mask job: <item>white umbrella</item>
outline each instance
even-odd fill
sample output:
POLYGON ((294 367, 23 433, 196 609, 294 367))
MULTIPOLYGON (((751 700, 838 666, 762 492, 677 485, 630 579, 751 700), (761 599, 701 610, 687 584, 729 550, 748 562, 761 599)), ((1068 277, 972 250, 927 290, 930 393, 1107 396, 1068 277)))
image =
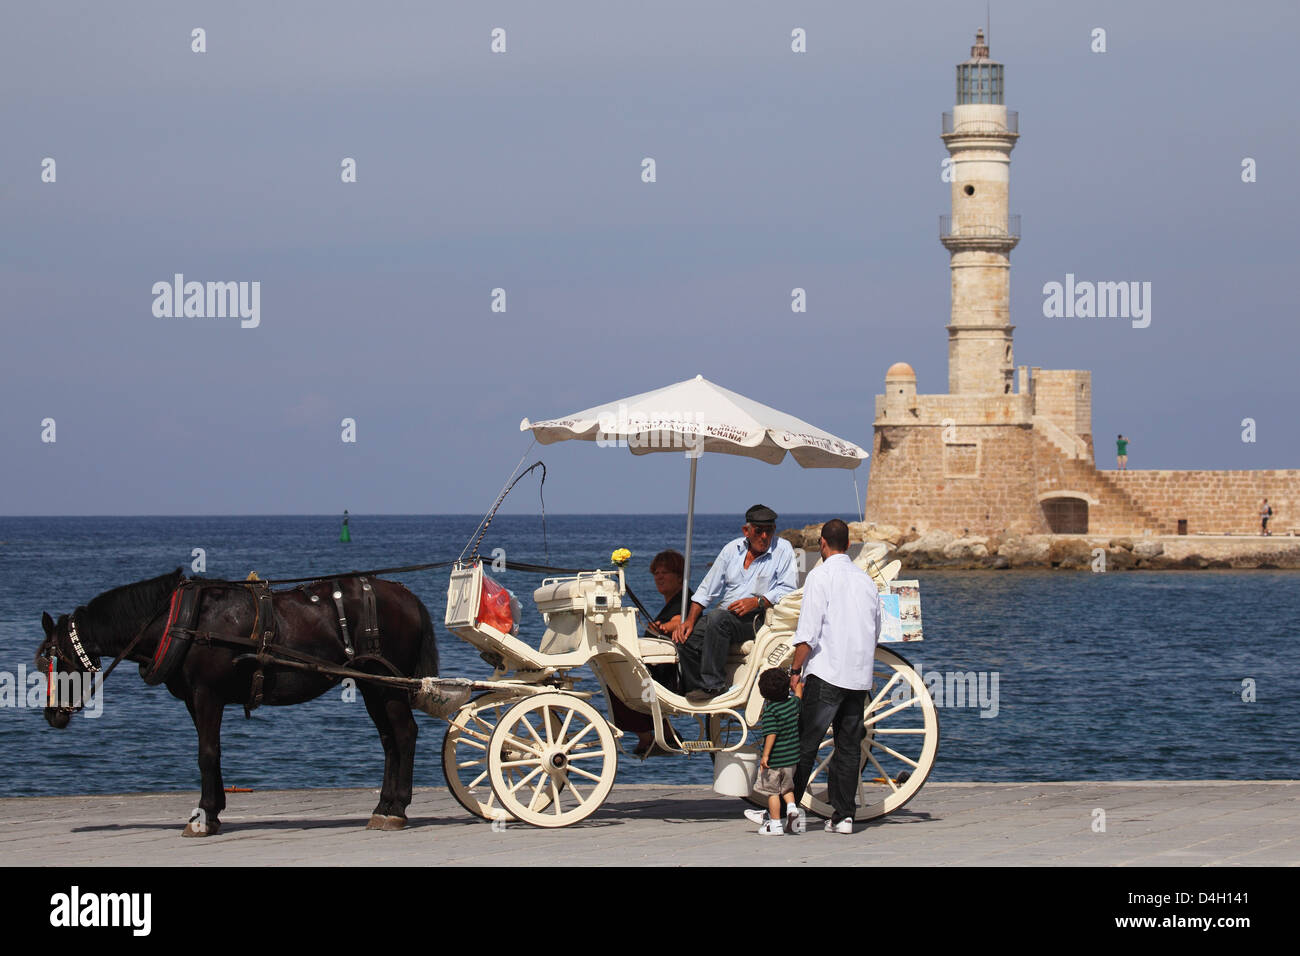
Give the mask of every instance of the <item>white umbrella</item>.
POLYGON ((778 464, 788 452, 803 468, 857 468, 869 455, 865 450, 794 417, 735 393, 699 376, 695 378, 558 418, 532 423, 526 418, 521 421, 520 431, 531 430, 542 445, 573 439, 592 441, 611 447, 627 447, 635 454, 684 451, 690 462, 690 470, 682 616, 684 620, 689 589, 696 473, 699 455, 706 452, 740 455, 778 464))

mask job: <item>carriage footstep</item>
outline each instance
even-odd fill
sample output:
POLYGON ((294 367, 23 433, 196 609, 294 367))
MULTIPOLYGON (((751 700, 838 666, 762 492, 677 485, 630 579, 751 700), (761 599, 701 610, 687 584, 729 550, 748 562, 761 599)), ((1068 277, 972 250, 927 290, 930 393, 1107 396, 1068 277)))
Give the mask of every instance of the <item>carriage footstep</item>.
POLYGON ((408 821, 405 817, 377 814, 371 816, 365 829, 370 830, 397 831, 405 829, 408 821))

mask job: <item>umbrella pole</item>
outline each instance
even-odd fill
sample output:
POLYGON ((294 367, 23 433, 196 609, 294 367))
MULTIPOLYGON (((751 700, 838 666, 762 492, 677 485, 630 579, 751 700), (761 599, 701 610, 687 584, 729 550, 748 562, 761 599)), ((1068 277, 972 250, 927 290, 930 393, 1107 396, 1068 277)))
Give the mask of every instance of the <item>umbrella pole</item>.
MULTIPOLYGON (((690 457, 690 470, 686 538, 684 562, 682 600, 680 614, 682 623, 686 623, 689 604, 691 556, 693 543, 693 521, 697 468, 699 457, 698 453, 690 457)), ((682 693, 682 676, 680 650, 677 655, 677 692, 682 693)))
POLYGON ((690 579, 691 557, 693 538, 693 520, 697 467, 699 456, 695 455, 690 460, 690 470, 686 537, 681 615, 682 623, 686 621, 690 590, 690 579))

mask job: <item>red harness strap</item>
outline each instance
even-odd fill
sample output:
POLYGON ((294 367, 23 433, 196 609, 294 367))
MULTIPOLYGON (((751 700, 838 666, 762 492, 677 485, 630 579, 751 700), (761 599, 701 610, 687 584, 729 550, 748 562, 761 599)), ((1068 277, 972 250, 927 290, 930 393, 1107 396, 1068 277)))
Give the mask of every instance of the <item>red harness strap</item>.
POLYGON ((178 587, 173 593, 170 603, 167 622, 153 659, 153 667, 156 668, 163 659, 171 641, 171 629, 175 622, 179 611, 179 596, 182 589, 178 587))

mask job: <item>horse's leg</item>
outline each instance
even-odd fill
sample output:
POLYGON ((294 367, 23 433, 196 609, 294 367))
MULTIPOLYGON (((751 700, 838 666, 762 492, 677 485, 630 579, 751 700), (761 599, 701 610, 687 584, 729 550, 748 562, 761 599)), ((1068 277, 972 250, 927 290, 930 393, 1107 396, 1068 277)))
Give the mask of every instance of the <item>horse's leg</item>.
POLYGON ((362 694, 366 708, 379 735, 384 751, 385 758, 384 775, 378 802, 367 825, 367 829, 400 829, 405 819, 392 812, 398 765, 395 750, 396 746, 393 727, 388 717, 384 691, 371 685, 363 683, 362 694))
POLYGON ((392 798, 393 813, 405 821, 407 808, 412 801, 414 760, 418 733, 418 725, 413 715, 407 694, 403 693, 389 697, 386 703, 387 714, 393 730, 396 755, 398 764, 396 774, 395 788, 392 798))
POLYGON ((219 814, 225 807, 225 796, 220 764, 220 732, 224 705, 216 693, 200 686, 185 701, 197 729, 199 742, 199 763, 202 785, 198 816, 187 824, 182 835, 186 837, 202 837, 218 834, 220 827, 219 814))
POLYGON ((362 690, 367 709, 379 733, 385 752, 385 765, 384 778, 379 801, 368 824, 369 829, 402 830, 406 824, 406 809, 412 797, 414 753, 418 729, 405 694, 375 687, 362 690))

